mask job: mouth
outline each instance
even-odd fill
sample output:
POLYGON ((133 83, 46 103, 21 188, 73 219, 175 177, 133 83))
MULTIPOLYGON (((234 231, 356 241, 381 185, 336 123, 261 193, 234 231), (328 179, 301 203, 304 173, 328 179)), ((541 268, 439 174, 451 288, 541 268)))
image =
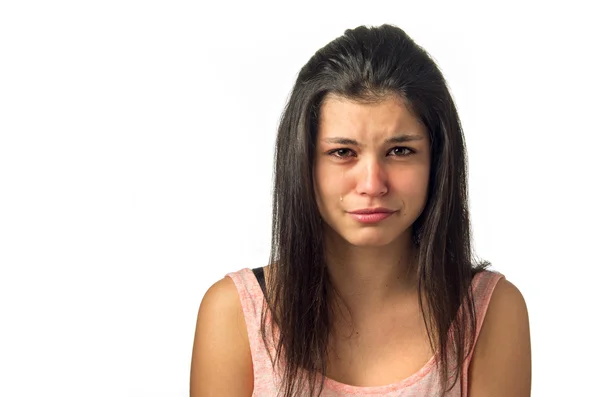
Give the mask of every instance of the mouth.
POLYGON ((370 208, 360 209, 352 211, 347 211, 351 214, 390 214, 397 211, 391 209, 380 207, 376 207, 378 208, 370 208))
POLYGON ((384 220, 393 215, 393 214, 398 211, 385 208, 377 207, 379 208, 370 208, 357 210, 349 212, 349 215, 355 220, 361 223, 366 224, 370 224, 377 223, 384 220))

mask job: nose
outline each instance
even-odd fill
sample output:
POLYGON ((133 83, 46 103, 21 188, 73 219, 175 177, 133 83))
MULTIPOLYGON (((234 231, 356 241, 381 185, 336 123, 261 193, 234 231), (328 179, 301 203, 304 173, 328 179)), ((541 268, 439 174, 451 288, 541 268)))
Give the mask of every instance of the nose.
POLYGON ((385 195, 388 191, 388 183, 386 171, 384 167, 377 159, 371 159, 369 160, 365 160, 357 182, 357 192, 361 195, 371 196, 376 197, 385 195))

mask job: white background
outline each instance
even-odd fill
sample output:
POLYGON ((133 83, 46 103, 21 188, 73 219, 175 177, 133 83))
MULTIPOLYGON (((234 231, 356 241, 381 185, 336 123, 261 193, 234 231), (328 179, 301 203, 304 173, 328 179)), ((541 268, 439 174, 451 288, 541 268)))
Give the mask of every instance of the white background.
POLYGON ((533 396, 599 395, 598 288, 599 161, 598 156, 599 28, 590 1, 491 3, 372 1, 350 2, 305 1, 292 3, 223 2, 218 5, 191 1, 20 1, 0 2, 0 396, 187 396, 189 367, 197 310, 205 290, 227 272, 265 264, 269 256, 272 156, 277 122, 299 69, 317 49, 356 25, 390 23, 402 28, 433 55, 448 80, 462 119, 469 151, 471 208, 477 255, 488 260, 523 292, 530 312, 533 358, 533 396))

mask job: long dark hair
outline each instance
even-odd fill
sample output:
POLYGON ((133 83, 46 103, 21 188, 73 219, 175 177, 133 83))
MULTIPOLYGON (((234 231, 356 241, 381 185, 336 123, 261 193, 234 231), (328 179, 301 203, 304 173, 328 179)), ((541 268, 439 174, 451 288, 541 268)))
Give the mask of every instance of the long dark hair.
POLYGON ((464 360, 473 347, 476 321, 470 287, 473 276, 487 267, 489 262, 476 263, 472 254, 467 192, 467 176, 466 153, 462 129, 455 105, 442 74, 431 57, 400 28, 388 24, 377 27, 360 26, 345 33, 316 52, 300 71, 281 119, 276 142, 273 205, 272 243, 266 295, 266 306, 262 312, 261 331, 264 343, 275 353, 271 357, 274 368, 280 368, 283 396, 319 395, 323 388, 326 371, 328 338, 331 328, 331 298, 333 294, 325 265, 323 229, 313 187, 313 164, 320 107, 326 94, 334 94, 350 99, 369 100, 392 94, 399 96, 428 129, 431 143, 431 166, 428 199, 424 210, 413 226, 413 240, 418 249, 417 262, 419 306, 423 314, 431 348, 439 353, 437 364, 441 370, 442 390, 448 390, 454 386, 462 370, 464 360), (450 370, 451 356, 456 358, 454 371, 450 370), (426 297, 427 311, 421 298, 422 293, 426 297))

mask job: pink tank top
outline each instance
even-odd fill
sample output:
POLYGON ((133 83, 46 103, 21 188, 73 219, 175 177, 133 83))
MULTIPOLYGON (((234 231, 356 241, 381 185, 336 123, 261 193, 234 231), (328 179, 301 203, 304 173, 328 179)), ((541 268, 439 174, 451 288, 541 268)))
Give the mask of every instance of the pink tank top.
MULTIPOLYGON (((254 378, 254 386, 253 397, 273 397, 278 394, 280 379, 272 367, 268 352, 260 333, 260 323, 264 297, 262 290, 254 274, 251 269, 246 268, 226 275, 233 280, 239 294, 247 328, 253 364, 254 378)), ((325 384, 321 397, 363 396, 408 397, 431 397, 439 394, 439 376, 434 356, 417 372, 405 379, 389 385, 369 387, 361 387, 341 383, 329 378, 325 378, 325 384)), ((478 337, 491 296, 495 286, 500 279, 504 277, 501 273, 486 270, 477 274, 472 281, 477 319, 476 339, 478 337)), ((467 397, 468 370, 471 356, 466 361, 460 379, 446 396, 450 397, 467 397)))

